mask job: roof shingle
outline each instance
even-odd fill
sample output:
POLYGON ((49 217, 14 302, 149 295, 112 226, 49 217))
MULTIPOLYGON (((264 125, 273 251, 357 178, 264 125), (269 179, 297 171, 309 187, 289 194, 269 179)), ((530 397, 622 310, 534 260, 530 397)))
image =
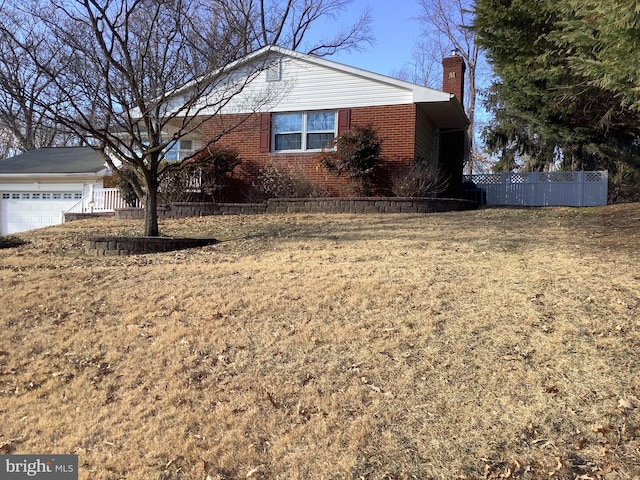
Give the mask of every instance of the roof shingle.
POLYGON ((7 159, 0 160, 0 174, 87 174, 98 173, 105 168, 105 160, 93 148, 85 146, 81 147, 53 147, 41 148, 23 153, 7 159))

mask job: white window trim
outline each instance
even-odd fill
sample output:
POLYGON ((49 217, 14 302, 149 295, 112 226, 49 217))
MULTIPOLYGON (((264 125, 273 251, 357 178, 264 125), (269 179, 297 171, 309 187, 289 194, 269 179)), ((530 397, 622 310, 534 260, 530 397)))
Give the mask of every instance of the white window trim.
MULTIPOLYGON (((313 110, 315 111, 292 112, 277 112, 272 115, 285 114, 302 114, 303 118, 302 117, 301 145, 301 149, 276 150, 276 132, 272 123, 271 134, 271 151, 274 153, 284 153, 319 152, 323 151, 323 149, 307 149, 306 147, 308 130, 307 132, 307 118, 308 114, 319 113, 334 113, 334 128, 333 132, 334 138, 337 137, 338 123, 338 110, 313 110)), ((326 132, 317 131, 312 133, 330 133, 326 132)), ((287 132, 290 133, 298 133, 297 131, 295 132, 287 132)))

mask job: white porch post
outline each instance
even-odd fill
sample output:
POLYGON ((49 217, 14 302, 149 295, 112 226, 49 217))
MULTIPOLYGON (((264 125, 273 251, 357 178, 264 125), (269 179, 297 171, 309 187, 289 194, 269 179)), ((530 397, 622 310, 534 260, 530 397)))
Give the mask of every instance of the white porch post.
MULTIPOLYGON (((94 186, 92 183, 89 187, 88 203, 86 207, 90 208, 90 213, 93 213, 93 205, 95 205, 94 196, 94 186)), ((83 212, 86 211, 85 207, 84 209, 83 207, 83 212)))

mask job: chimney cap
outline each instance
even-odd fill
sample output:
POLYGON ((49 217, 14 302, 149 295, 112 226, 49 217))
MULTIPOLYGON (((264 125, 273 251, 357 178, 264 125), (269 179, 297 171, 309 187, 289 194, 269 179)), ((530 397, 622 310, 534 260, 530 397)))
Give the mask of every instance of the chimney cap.
POLYGON ((454 47, 451 52, 451 56, 454 57, 460 56, 459 55, 459 49, 455 47, 454 47))

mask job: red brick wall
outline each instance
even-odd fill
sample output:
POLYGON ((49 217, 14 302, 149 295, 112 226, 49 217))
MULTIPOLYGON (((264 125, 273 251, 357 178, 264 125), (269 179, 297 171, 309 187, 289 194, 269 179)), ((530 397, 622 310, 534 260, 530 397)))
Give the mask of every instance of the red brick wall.
MULTIPOLYGON (((241 123, 238 127, 224 134, 215 144, 219 146, 235 148, 238 152, 241 163, 234 172, 234 177, 226 190, 225 201, 244 201, 251 200, 250 190, 262 167, 268 164, 276 164, 296 175, 304 175, 314 183, 328 191, 331 196, 344 196, 353 194, 352 190, 344 178, 337 178, 320 165, 317 153, 260 153, 260 114, 251 116, 233 115, 220 116, 207 121, 202 128, 203 143, 220 136, 221 132, 228 130, 234 125, 241 123)), ((412 164, 414 156, 416 129, 416 108, 413 104, 376 107, 361 107, 351 109, 351 128, 372 124, 382 141, 382 162, 375 182, 374 195, 389 195, 389 174, 399 166, 412 164)))
POLYGON ((460 103, 463 104, 464 100, 464 86, 466 65, 462 57, 458 55, 443 58, 442 62, 443 66, 443 83, 442 90, 448 93, 454 94, 460 103))

